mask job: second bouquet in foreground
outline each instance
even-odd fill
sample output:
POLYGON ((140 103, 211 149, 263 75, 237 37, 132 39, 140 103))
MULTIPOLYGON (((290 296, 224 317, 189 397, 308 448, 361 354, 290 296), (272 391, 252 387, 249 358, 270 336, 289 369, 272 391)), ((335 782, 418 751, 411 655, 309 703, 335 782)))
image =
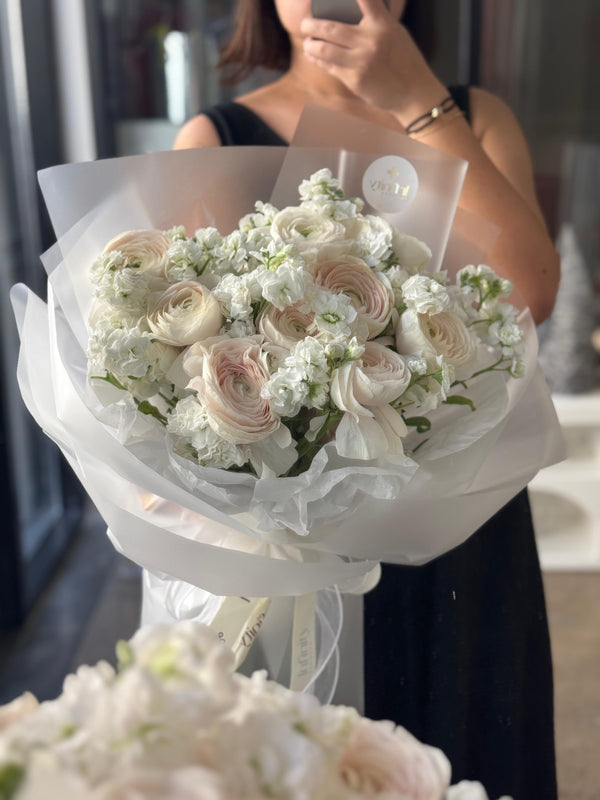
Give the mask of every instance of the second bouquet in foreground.
POLYGON ((451 280, 445 272, 427 272, 431 253, 426 244, 398 230, 381 217, 363 213, 363 200, 346 197, 329 169, 321 169, 299 185, 299 204, 281 209, 261 202, 226 236, 211 227, 200 228, 189 238, 183 228, 126 231, 110 241, 92 266, 92 280, 96 287, 90 318, 89 376, 96 389, 107 383, 122 392, 119 402, 155 418, 164 426, 172 461, 179 471, 205 467, 252 473, 260 478, 298 475, 309 469, 325 444, 332 442, 329 457, 394 464, 411 476, 417 467, 413 454, 428 441, 433 411, 444 403, 463 415, 477 408, 469 386, 491 372, 518 378, 522 373, 523 335, 516 307, 505 301, 513 287, 484 266, 466 266, 451 280))

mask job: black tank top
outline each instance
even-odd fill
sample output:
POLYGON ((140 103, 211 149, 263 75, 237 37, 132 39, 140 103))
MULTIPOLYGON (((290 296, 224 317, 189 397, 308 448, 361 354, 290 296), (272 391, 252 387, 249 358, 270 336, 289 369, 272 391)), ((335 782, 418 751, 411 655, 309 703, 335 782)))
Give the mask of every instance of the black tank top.
MULTIPOLYGON (((201 112, 211 120, 218 134, 223 146, 287 146, 288 143, 249 108, 239 103, 228 101, 214 106, 201 112)), ((449 91, 456 103, 465 115, 466 119, 470 122, 470 113, 469 90, 466 85, 449 87, 449 91)))

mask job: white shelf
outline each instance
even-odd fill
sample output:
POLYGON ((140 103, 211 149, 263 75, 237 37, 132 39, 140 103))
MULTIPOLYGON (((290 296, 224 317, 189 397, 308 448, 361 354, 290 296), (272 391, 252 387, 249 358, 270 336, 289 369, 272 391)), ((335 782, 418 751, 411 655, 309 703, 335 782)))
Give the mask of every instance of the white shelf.
POLYGON ((554 395, 553 400, 564 433, 567 452, 566 460, 541 471, 530 484, 530 495, 540 559, 543 570, 600 570, 600 391, 583 395, 554 395))

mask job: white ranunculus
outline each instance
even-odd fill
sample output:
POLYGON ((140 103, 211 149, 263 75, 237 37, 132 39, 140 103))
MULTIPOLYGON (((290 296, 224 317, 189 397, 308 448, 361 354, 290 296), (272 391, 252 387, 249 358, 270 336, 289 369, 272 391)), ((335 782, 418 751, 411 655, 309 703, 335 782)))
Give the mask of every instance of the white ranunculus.
POLYGON ((477 354, 477 341, 460 317, 447 310, 433 315, 419 314, 416 310, 408 309, 400 316, 396 329, 396 348, 399 353, 427 358, 434 358, 440 355, 451 365, 457 368, 465 368, 474 361, 477 354))
POLYGON ((450 297, 445 287, 437 281, 426 275, 414 275, 407 280, 402 287, 403 298, 408 307, 413 309, 420 314, 427 314, 431 315, 439 313, 447 309, 450 304, 450 297))
POLYGON ((405 233, 401 232, 394 228, 392 239, 392 247, 399 265, 411 271, 421 270, 425 268, 431 259, 432 254, 430 249, 426 244, 415 237, 405 233))
POLYGON ((261 390, 270 377, 259 342, 255 338, 239 339, 222 336, 192 345, 185 353, 183 359, 183 368, 190 377, 188 388, 196 391, 208 417, 209 423, 219 436, 235 444, 249 444, 266 438, 279 428, 281 423, 279 415, 275 413, 267 399, 261 396, 261 390))
POLYGON ((394 728, 393 723, 384 721, 379 722, 363 719, 355 727, 353 736, 339 763, 339 770, 349 789, 364 796, 373 797, 384 795, 401 797, 405 800, 440 800, 450 782, 450 764, 441 751, 424 745, 403 728, 394 728))
POLYGON ((276 213, 271 225, 271 233, 274 238, 285 244, 294 244, 301 254, 324 244, 342 239, 345 235, 345 229, 342 224, 324 215, 315 209, 304 206, 290 207, 276 213))
POLYGON ((286 306, 282 311, 272 304, 268 304, 258 316, 256 322, 257 330, 270 341, 289 350, 299 341, 307 336, 316 333, 316 328, 314 320, 314 314, 303 311, 298 304, 286 306))
POLYGON ((159 341, 176 346, 186 346, 217 335, 224 321, 219 302, 207 288, 195 281, 186 281, 173 285, 162 294, 148 314, 148 325, 159 341))
POLYGON ((324 250, 317 258, 311 269, 316 284, 335 293, 342 293, 349 297, 357 313, 359 322, 363 322, 368 327, 368 338, 373 338, 381 333, 389 322, 394 305, 394 299, 391 287, 361 259, 351 256, 344 256, 324 250))

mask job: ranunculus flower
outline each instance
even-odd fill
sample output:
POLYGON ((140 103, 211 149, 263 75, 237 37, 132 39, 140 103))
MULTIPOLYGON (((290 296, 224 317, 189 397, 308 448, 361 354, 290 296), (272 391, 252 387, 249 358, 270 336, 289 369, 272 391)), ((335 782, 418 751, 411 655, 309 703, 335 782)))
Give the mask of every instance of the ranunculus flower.
POLYGON ((160 341, 177 346, 186 346, 198 341, 216 336, 224 321, 219 302, 207 288, 195 281, 184 281, 172 285, 158 299, 148 314, 148 323, 151 330, 160 341))
POLYGON ((266 355, 262 350, 260 342, 252 338, 242 338, 238 339, 222 336, 192 345, 183 356, 183 368, 191 379, 187 387, 196 391, 205 409, 210 426, 226 440, 238 444, 248 444, 265 439, 280 427, 280 418, 272 409, 268 399, 261 397, 261 390, 269 378, 266 355))
POLYGON ((368 327, 368 338, 373 338, 380 334, 388 324, 393 308, 394 299, 392 289, 379 279, 363 260, 356 257, 339 255, 333 250, 321 254, 311 269, 316 283, 335 293, 342 292, 350 297, 358 315, 358 323, 363 322, 368 327))
POLYGON ((430 358, 442 355, 447 362, 456 368, 467 367, 474 359, 477 352, 477 341, 460 317, 447 310, 433 315, 421 314, 409 308, 400 316, 396 329, 396 348, 399 353, 430 358))
POLYGON ((424 269, 431 259, 432 254, 430 249, 426 244, 415 237, 397 230, 393 227, 392 244, 393 250, 397 257, 399 265, 410 270, 424 269))
POLYGON ((290 206, 283 209, 276 214, 271 225, 271 235, 285 244, 294 244, 300 253, 314 249, 316 245, 320 246, 324 244, 342 239, 345 235, 345 229, 342 224, 324 215, 319 210, 304 206, 294 207, 290 206))
POLYGON ((131 266, 138 265, 140 269, 162 275, 164 268, 167 251, 171 243, 166 234, 158 230, 150 229, 148 230, 133 230, 125 232, 112 239, 105 247, 103 253, 118 252, 124 257, 124 266, 131 266))
POLYGON ((340 760, 338 769, 342 778, 351 790, 367 797, 376 797, 387 793, 391 796, 401 797, 405 800, 440 800, 450 782, 450 763, 441 751, 424 745, 403 728, 394 728, 393 723, 384 721, 376 722, 363 718, 358 722, 348 745, 340 760))
POLYGON ((275 344, 290 350, 299 341, 316 332, 316 327, 314 321, 314 314, 308 314, 300 310, 297 304, 281 310, 269 303, 259 315, 256 321, 258 331, 275 344))
POLYGON ((355 361, 343 363, 333 374, 331 385, 331 396, 337 406, 343 410, 359 413, 358 407, 370 407, 386 405, 400 396, 409 385, 411 378, 411 373, 402 357, 390 349, 376 342, 367 342, 361 358, 355 361))

